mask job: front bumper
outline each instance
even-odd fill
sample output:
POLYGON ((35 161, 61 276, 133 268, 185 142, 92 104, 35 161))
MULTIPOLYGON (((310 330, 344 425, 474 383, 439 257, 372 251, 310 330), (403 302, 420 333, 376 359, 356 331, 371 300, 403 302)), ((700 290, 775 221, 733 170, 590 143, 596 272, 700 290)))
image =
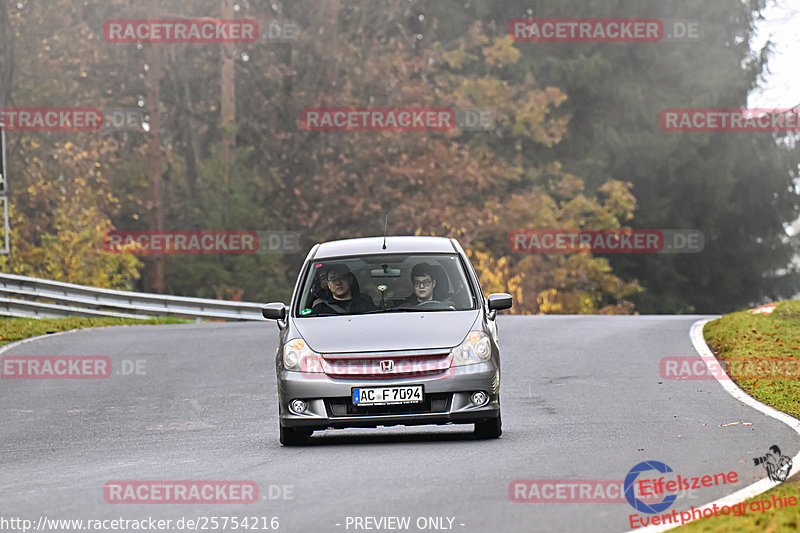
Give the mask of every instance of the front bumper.
POLYGON ((280 413, 279 417, 281 426, 312 430, 335 429, 341 428, 464 423, 474 423, 497 417, 500 413, 499 391, 500 379, 499 367, 492 361, 484 363, 451 368, 441 375, 376 380, 362 379, 334 379, 322 373, 303 373, 280 370, 278 376, 280 413), (389 386, 419 384, 424 386, 424 402, 420 404, 407 404, 384 406, 357 407, 352 404, 351 391, 353 387, 389 386), (295 399, 305 400, 309 406, 303 414, 297 414, 290 411, 287 404, 295 399), (489 401, 481 406, 474 406, 470 399, 471 393, 481 391, 488 393, 489 401))

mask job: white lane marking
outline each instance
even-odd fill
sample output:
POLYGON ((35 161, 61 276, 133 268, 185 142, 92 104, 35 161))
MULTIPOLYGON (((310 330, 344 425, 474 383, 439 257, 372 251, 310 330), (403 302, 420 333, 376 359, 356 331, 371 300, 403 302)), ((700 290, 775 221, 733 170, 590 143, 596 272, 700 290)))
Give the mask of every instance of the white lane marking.
MULTIPOLYGON (((69 334, 81 331, 81 329, 73 329, 64 331, 49 333, 26 338, 11 342, 1 347, 0 348, 0 355, 7 351, 27 343, 46 338, 54 337, 62 335, 69 334)), ((82 328, 85 329, 93 329, 91 328, 82 328)))

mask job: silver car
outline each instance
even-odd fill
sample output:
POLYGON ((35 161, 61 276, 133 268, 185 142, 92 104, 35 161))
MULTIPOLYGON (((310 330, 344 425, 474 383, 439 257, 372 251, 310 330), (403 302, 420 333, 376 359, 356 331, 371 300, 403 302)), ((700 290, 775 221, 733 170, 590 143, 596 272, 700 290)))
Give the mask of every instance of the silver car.
POLYGON ((435 237, 378 237, 334 241, 315 245, 308 254, 294 289, 291 306, 273 302, 262 309, 264 318, 276 320, 281 333, 276 360, 281 444, 289 446, 304 444, 313 431, 340 428, 436 424, 472 424, 477 438, 497 438, 502 434, 500 403, 500 363, 495 312, 512 307, 512 296, 501 292, 484 299, 478 278, 463 249, 455 239, 435 237))

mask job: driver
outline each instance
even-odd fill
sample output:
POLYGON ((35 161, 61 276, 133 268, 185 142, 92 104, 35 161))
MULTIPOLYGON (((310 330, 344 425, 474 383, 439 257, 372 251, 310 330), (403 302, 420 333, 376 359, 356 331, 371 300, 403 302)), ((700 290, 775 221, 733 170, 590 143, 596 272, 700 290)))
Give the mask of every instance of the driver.
POLYGON ((313 306, 311 315, 330 314, 355 314, 378 309, 368 295, 361 293, 357 281, 346 265, 341 263, 328 265, 326 272, 327 286, 331 295, 330 300, 322 300, 313 306))
POLYGON ((311 291, 312 299, 312 305, 320 302, 321 301, 329 301, 333 298, 327 283, 327 271, 325 267, 321 265, 318 265, 316 276, 312 283, 311 291))
POLYGON ((411 278, 414 290, 414 294, 410 295, 401 305, 406 306, 417 306, 425 302, 433 300, 434 289, 436 286, 436 281, 433 277, 433 272, 431 266, 425 263, 419 263, 413 267, 411 274, 411 278))

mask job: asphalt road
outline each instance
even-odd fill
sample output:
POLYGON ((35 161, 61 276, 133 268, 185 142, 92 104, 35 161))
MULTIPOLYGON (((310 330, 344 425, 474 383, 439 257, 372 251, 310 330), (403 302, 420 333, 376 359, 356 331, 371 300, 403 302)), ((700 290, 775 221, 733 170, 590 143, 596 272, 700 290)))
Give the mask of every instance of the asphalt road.
POLYGON ((530 317, 501 316, 503 437, 489 441, 473 440, 471 426, 359 429, 315 433, 308 447, 284 448, 278 443, 277 401, 273 359, 278 335, 274 323, 172 325, 104 328, 51 336, 13 347, 2 355, 104 355, 112 359, 112 376, 95 380, 0 380, 0 518, 48 519, 169 519, 236 516, 278 517, 279 531, 391 531, 364 517, 410 517, 408 531, 452 530, 460 532, 626 531, 633 508, 626 503, 515 503, 509 499, 509 484, 516 479, 621 479, 642 460, 661 460, 686 477, 737 471, 739 483, 692 491, 673 504, 679 510, 707 503, 766 476, 751 460, 777 443, 788 456, 796 455, 800 442, 793 430, 730 397, 716 381, 668 381, 658 375, 661 357, 695 355, 688 332, 696 317, 648 316, 626 317, 560 316, 530 317), (251 480, 259 486, 259 501, 251 504, 109 504, 104 500, 103 485, 110 480, 251 480))

